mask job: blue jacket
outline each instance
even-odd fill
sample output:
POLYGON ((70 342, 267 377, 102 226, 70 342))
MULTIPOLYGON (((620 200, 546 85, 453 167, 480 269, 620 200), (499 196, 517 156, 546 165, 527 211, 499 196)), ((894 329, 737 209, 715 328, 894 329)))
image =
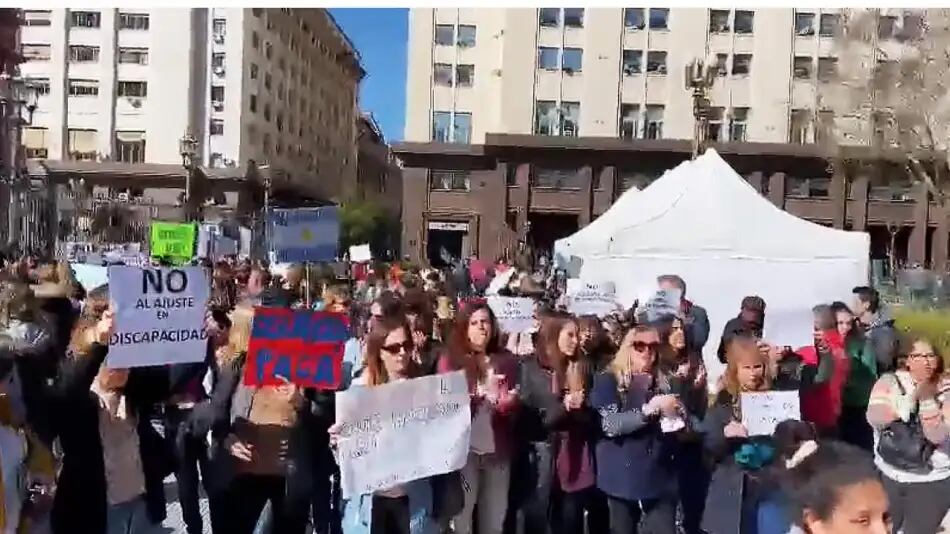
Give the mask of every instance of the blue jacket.
POLYGON ((654 394, 654 385, 636 381, 631 384, 624 398, 620 397, 615 376, 608 370, 595 375, 589 403, 600 413, 603 436, 596 445, 597 487, 609 496, 630 501, 668 497, 675 494, 675 475, 672 468, 675 444, 662 432, 657 418, 643 415, 642 408, 654 394))
MULTIPOLYGON (((410 534, 438 534, 437 522, 431 517, 432 505, 432 492, 430 479, 426 478, 410 482, 404 485, 409 502, 410 534)), ((342 530, 344 534, 371 534, 372 505, 373 497, 370 493, 344 501, 344 506, 342 522, 342 530)))

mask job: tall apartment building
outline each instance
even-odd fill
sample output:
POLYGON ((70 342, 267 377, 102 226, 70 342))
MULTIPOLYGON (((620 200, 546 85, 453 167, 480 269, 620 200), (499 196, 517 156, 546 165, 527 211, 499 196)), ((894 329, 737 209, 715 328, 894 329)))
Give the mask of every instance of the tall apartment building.
MULTIPOLYGON (((411 9, 405 140, 482 144, 487 133, 686 139, 693 137, 693 101, 684 83, 684 66, 694 59, 703 59, 715 66, 717 76, 710 93, 711 107, 708 137, 715 140, 807 143, 828 132, 823 91, 836 74, 835 33, 840 21, 838 9, 714 9, 656 8, 586 8, 496 9, 423 8, 411 9)), ((885 10, 885 24, 877 31, 900 33, 903 22, 902 10, 885 10)))
POLYGON ((197 137, 201 162, 210 167, 242 165, 253 159, 257 164, 268 164, 295 184, 316 195, 334 197, 342 192, 341 182, 356 179, 357 88, 364 74, 357 51, 325 9, 251 9, 229 8, 174 9, 121 9, 82 9, 26 10, 21 39, 24 61, 20 72, 42 87, 32 126, 23 131, 27 157, 57 160, 108 160, 133 163, 180 163, 179 139, 188 132, 197 137))

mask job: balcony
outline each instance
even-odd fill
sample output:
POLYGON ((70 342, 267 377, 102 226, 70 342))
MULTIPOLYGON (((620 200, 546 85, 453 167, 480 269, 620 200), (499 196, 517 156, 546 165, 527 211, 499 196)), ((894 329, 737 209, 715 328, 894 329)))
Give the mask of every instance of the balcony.
POLYGON ((430 191, 448 191, 465 192, 470 191, 470 172, 458 170, 453 171, 441 170, 430 170, 430 191))

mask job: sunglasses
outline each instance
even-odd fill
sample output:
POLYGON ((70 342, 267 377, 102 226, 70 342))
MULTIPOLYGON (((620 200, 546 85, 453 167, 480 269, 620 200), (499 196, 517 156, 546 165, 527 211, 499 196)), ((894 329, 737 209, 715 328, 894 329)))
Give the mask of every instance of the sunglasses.
POLYGON ((912 353, 908 354, 908 358, 933 359, 937 358, 936 354, 932 352, 928 353, 912 353))
POLYGON ((405 341, 407 342, 381 346, 381 349, 386 352, 392 354, 398 354, 401 350, 406 352, 410 352, 414 346, 411 341, 405 341))
POLYGON ((632 344, 634 350, 638 352, 645 352, 648 350, 656 352, 662 344, 657 342, 650 342, 634 341, 632 344))

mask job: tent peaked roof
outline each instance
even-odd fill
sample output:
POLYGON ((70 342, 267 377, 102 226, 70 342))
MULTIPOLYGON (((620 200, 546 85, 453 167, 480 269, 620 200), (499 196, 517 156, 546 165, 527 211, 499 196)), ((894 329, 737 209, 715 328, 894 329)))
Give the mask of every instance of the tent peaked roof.
POLYGON ((585 247, 584 253, 596 256, 626 257, 642 255, 651 256, 760 258, 798 260, 852 258, 868 252, 868 234, 831 229, 803 220, 780 209, 764 198, 725 162, 713 149, 695 160, 682 163, 645 189, 633 196, 623 207, 624 219, 602 234, 595 246, 585 247))

